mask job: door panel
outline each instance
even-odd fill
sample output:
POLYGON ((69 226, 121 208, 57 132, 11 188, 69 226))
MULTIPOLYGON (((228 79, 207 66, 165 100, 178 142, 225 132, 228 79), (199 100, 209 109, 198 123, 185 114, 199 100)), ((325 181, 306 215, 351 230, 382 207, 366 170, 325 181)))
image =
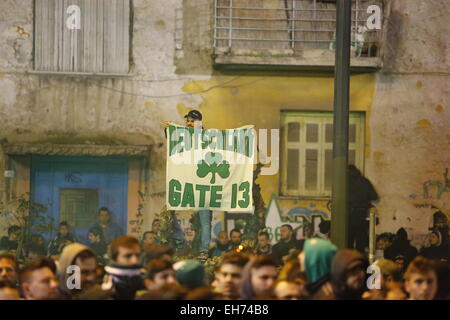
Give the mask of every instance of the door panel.
MULTIPOLYGON (((127 220, 127 200, 128 160, 122 157, 84 157, 32 156, 32 194, 34 201, 48 205, 47 214, 52 216, 56 222, 67 220, 80 241, 85 242, 89 226, 96 222, 98 209, 102 207, 109 207, 112 217, 125 231, 127 220)), ((47 239, 55 237, 56 233, 44 235, 47 239)))

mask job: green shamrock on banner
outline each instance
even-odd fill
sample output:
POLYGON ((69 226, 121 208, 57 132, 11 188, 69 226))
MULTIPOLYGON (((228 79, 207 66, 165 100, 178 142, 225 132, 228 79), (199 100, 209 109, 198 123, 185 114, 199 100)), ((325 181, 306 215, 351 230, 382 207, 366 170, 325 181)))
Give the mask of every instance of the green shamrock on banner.
POLYGON ((214 184, 216 180, 215 177, 216 173, 223 179, 230 177, 230 173, 229 169, 230 165, 227 161, 223 160, 222 162, 222 154, 213 152, 208 152, 205 156, 205 160, 201 160, 197 165, 197 169, 196 173, 198 177, 203 178, 207 176, 210 172, 213 175, 209 183, 214 184))

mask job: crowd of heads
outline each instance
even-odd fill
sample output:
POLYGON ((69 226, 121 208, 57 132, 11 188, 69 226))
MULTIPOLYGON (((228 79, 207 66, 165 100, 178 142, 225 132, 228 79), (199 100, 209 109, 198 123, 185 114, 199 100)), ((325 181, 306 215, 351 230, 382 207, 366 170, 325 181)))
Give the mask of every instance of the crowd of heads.
POLYGON ((99 210, 98 223, 88 229, 86 242, 81 244, 71 232, 70 224, 60 222, 57 237, 46 246, 43 236, 33 235, 31 243, 21 256, 14 245, 19 240, 21 229, 15 226, 8 229, 8 235, 1 240, 5 250, 0 253, 0 300, 86 299, 91 300, 115 299, 120 300, 233 300, 246 299, 315 300, 367 299, 372 300, 420 300, 449 299, 450 270, 448 260, 448 247, 443 247, 448 241, 439 230, 432 230, 427 238, 427 245, 418 250, 410 244, 405 229, 400 229, 395 235, 386 233, 377 236, 377 248, 384 254, 370 266, 366 253, 348 249, 338 249, 328 238, 329 224, 322 223, 320 227, 325 236, 299 240, 290 224, 280 226, 279 241, 272 246, 271 235, 265 228, 257 233, 254 247, 250 247, 242 241, 242 232, 238 229, 219 232, 208 253, 208 260, 192 258, 180 258, 177 254, 179 249, 161 245, 160 238, 161 222, 155 218, 151 230, 143 233, 141 239, 130 236, 122 235, 107 241, 111 218, 106 207, 99 210))

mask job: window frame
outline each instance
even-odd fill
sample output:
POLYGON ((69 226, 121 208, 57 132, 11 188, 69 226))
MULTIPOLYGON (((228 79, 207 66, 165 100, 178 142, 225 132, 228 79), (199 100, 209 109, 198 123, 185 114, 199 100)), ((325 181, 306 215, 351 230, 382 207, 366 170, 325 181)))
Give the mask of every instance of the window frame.
MULTIPOLYGON (((331 199, 331 189, 325 189, 325 150, 332 150, 333 142, 325 142, 326 124, 333 123, 333 111, 289 110, 281 110, 280 115, 281 133, 280 164, 281 170, 279 186, 279 194, 280 198, 289 199, 308 199, 327 200, 331 199), (297 189, 287 189, 288 149, 299 150, 299 180, 297 189), (306 190, 305 184, 306 176, 306 149, 317 150, 317 171, 316 190, 306 190), (317 142, 306 142, 306 123, 318 123, 318 138, 317 142), (287 141, 288 129, 288 123, 300 123, 299 130, 299 141, 293 142, 287 141)), ((355 124, 355 142, 349 142, 349 150, 355 150, 355 165, 364 173, 365 133, 365 122, 366 116, 364 111, 352 111, 350 114, 349 124, 355 124)))
MULTIPOLYGON (((62 70, 66 68, 60 60, 74 57, 67 57, 63 58, 66 45, 71 45, 64 42, 70 40, 63 38, 67 35, 62 34, 61 39, 55 37, 54 42, 63 47, 54 48, 55 54, 43 59, 43 51, 44 37, 43 33, 39 35, 37 33, 37 27, 38 19, 43 19, 43 17, 38 17, 38 7, 37 0, 32 0, 33 10, 33 41, 32 60, 33 58, 32 69, 27 72, 33 74, 61 75, 68 76, 88 76, 111 77, 131 77, 135 75, 133 71, 133 48, 134 4, 132 0, 124 0, 123 4, 128 6, 128 17, 125 17, 128 21, 121 32, 123 35, 127 34, 127 38, 126 53, 120 63, 124 65, 124 70, 116 71, 112 70, 107 71, 106 63, 110 69, 112 65, 116 65, 117 61, 107 63, 108 55, 104 53, 108 39, 112 35, 103 33, 106 25, 103 20, 101 50, 98 50, 99 44, 95 44, 96 48, 90 48, 94 53, 93 59, 97 62, 90 66, 87 71, 71 70, 62 70), (58 65, 45 65, 45 59, 49 60, 54 59, 58 59, 58 65), (97 70, 96 66, 102 66, 101 71, 97 70), (101 60, 101 64, 97 63, 101 60), (101 57, 98 55, 102 53, 101 57)), ((51 28, 64 27, 66 14, 63 9, 63 21, 57 22, 54 20, 55 25, 51 28)), ((76 46, 77 55, 77 59, 80 53, 86 51, 85 46, 80 47, 76 46)), ((83 26, 83 13, 90 9, 81 7, 82 22, 82 31, 86 31, 83 26)), ((102 10, 97 12, 95 20, 99 20, 100 11, 103 18, 107 11, 102 10)), ((59 0, 63 3, 54 8, 65 8, 65 5, 71 5, 64 0, 59 0)), ((119 34, 115 33, 116 38, 114 41, 117 47, 120 43, 119 34)), ((83 45, 94 40, 79 38, 83 40, 83 45)), ((71 4, 79 5, 82 4, 82 0, 78 0, 71 4)), ((56 17, 58 14, 58 10, 52 13, 56 17)), ((43 26, 41 25, 38 30, 42 32, 43 26)), ((80 42, 77 35, 75 43, 80 42)), ((91 24, 92 17, 87 24, 91 24)), ((100 31, 96 29, 96 34, 100 31)), ((51 22, 47 21, 47 25, 51 22)), ((117 14, 118 11, 113 11, 117 14)))

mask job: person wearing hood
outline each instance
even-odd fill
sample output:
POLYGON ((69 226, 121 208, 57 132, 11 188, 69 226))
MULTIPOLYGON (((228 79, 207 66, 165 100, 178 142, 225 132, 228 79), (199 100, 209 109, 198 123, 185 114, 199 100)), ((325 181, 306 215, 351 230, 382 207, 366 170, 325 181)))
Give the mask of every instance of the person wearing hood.
POLYGON ((397 232, 394 240, 391 246, 384 251, 384 258, 391 260, 395 262, 396 258, 400 256, 404 256, 404 270, 412 260, 417 256, 418 252, 416 248, 410 244, 406 230, 404 228, 400 228, 397 232))
POLYGON ((304 248, 299 257, 301 271, 306 272, 307 282, 306 289, 309 295, 309 299, 314 300, 328 300, 333 298, 333 291, 330 282, 330 274, 332 261, 338 249, 334 244, 327 240, 316 238, 305 240, 304 248))
POLYGON ((77 296, 95 287, 97 283, 97 261, 96 254, 88 247, 79 243, 73 243, 64 247, 59 259, 59 288, 62 295, 67 299, 76 299, 77 296), (72 268, 76 265, 79 269, 79 273, 77 272, 77 268, 72 268), (76 278, 78 274, 79 279, 76 278))
POLYGON ((113 240, 110 245, 111 253, 110 251, 112 264, 105 266, 106 278, 110 280, 114 289, 114 293, 113 298, 116 300, 131 300, 135 298, 137 291, 145 289, 144 278, 144 272, 141 266, 141 246, 138 239, 130 236, 122 236, 113 240))
POLYGON ((439 230, 435 229, 430 232, 428 236, 429 246, 424 247, 420 250, 419 255, 429 259, 444 260, 449 261, 449 248, 442 245, 442 236, 439 230))
POLYGON ((338 251, 334 257, 331 267, 330 278, 330 282, 333 289, 334 298, 338 300, 348 299, 349 300, 357 300, 362 299, 362 295, 366 287, 366 271, 369 265, 368 261, 360 252, 356 250, 343 249, 338 251))
POLYGON ((348 201, 350 218, 349 223, 349 237, 350 247, 355 249, 363 253, 365 252, 369 245, 369 222, 368 217, 369 209, 373 207, 373 203, 378 201, 379 197, 375 189, 370 180, 366 178, 356 166, 352 164, 348 166, 348 193, 349 197, 348 201))

